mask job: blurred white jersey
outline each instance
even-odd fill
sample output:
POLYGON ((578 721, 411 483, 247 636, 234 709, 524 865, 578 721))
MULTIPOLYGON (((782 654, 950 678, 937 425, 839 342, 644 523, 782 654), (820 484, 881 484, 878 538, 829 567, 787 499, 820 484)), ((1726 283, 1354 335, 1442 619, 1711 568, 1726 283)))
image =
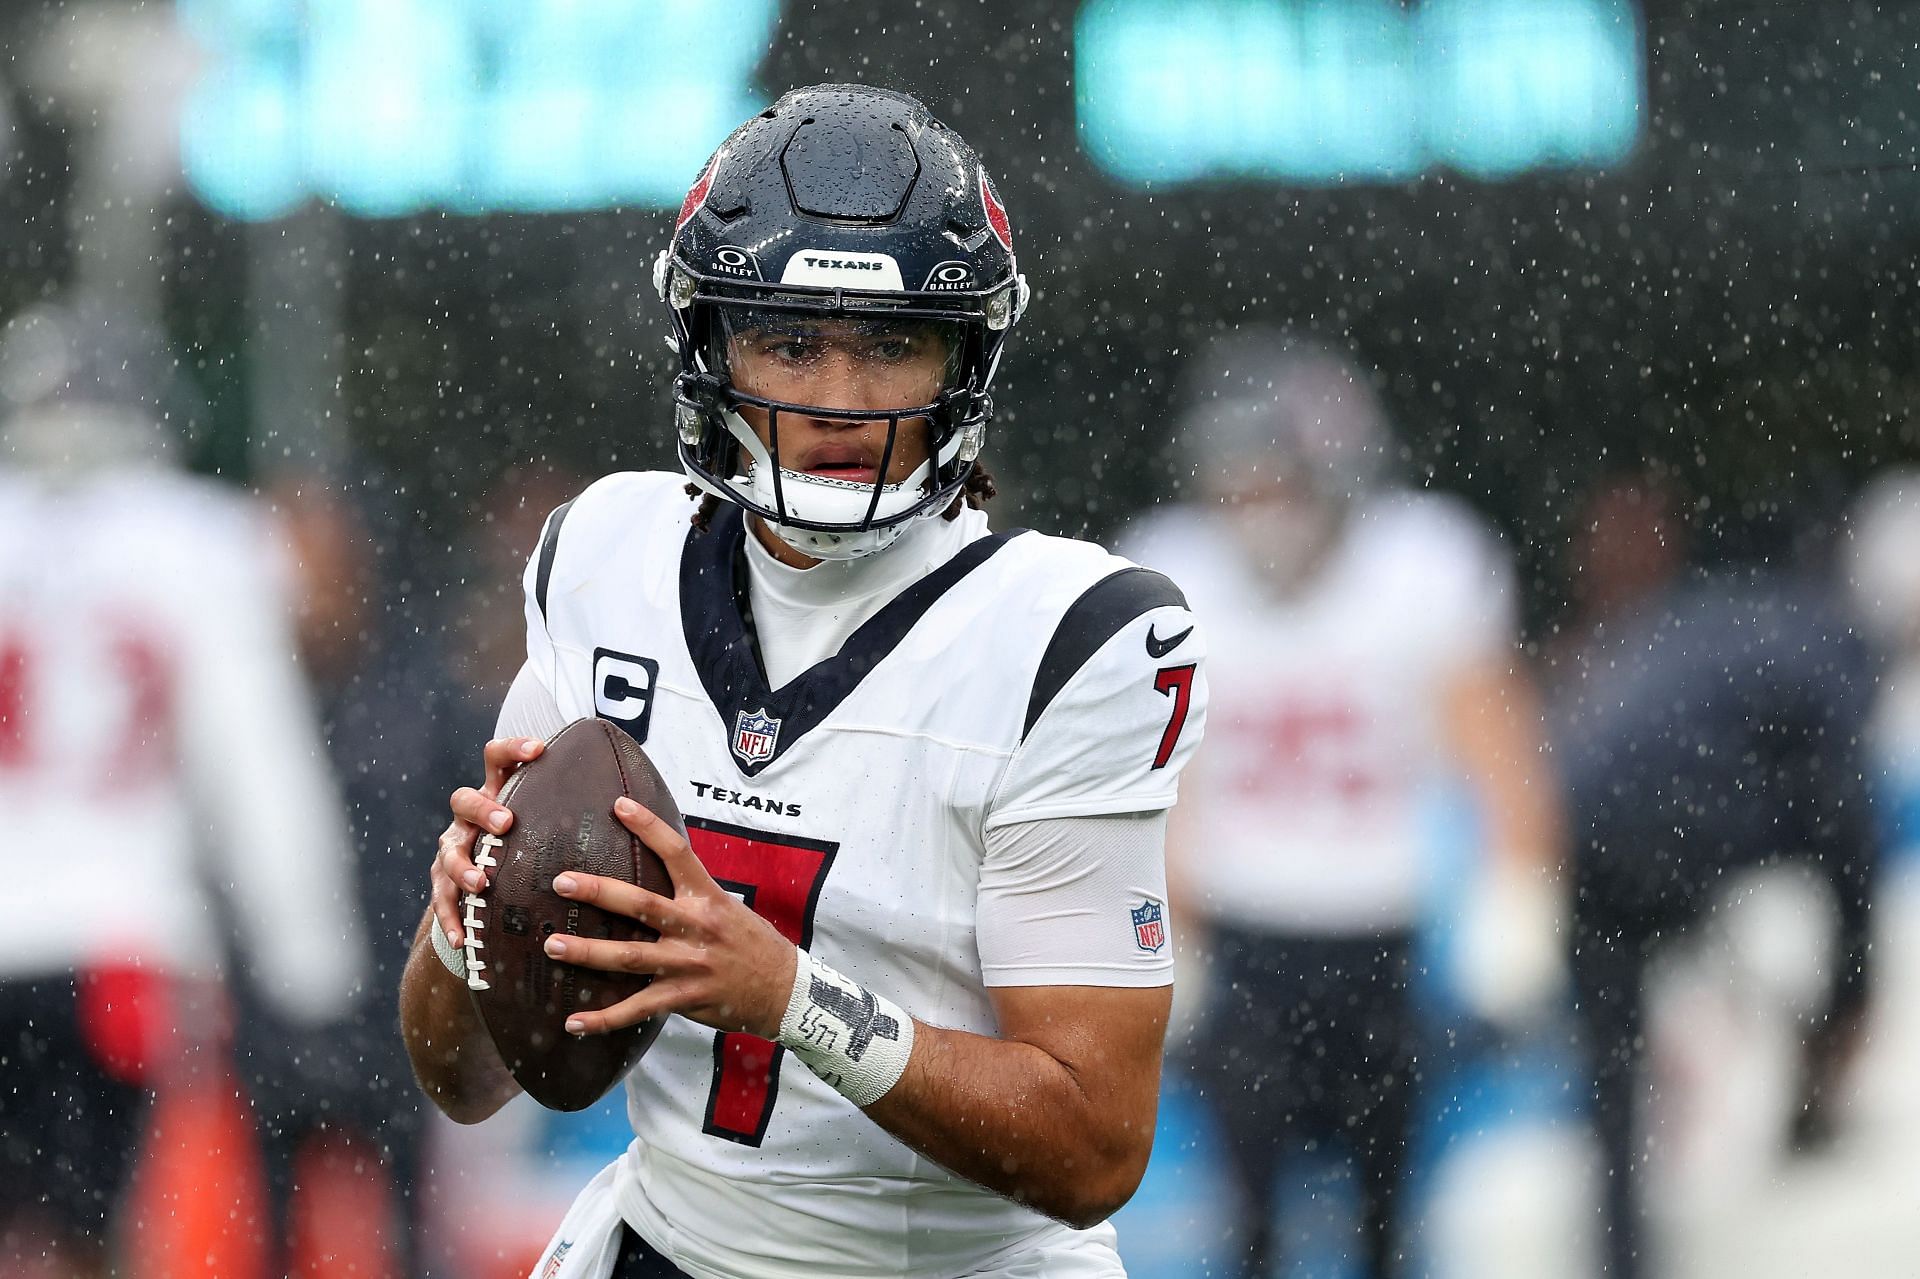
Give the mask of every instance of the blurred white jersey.
POLYGON ((1431 841, 1428 800, 1450 769, 1441 735, 1441 701, 1449 679, 1470 663, 1507 658, 1514 633, 1507 558, 1498 540, 1457 500, 1429 494, 1390 493, 1351 512, 1338 546, 1294 597, 1278 599, 1222 518, 1177 506, 1144 519, 1123 546, 1140 563, 1178 570, 1193 608, 1208 626, 1210 681, 1219 696, 1204 749, 1187 781, 1183 872, 1212 917, 1245 927, 1324 935, 1405 927, 1414 921, 1431 841))
MULTIPOLYGON (((529 662, 568 719, 597 714, 628 729, 669 781, 704 865, 787 937, 931 1024, 995 1033, 981 952, 992 948, 979 910, 992 885, 1013 893, 1049 868, 993 865, 987 833, 1013 822, 1167 809, 1205 716, 1201 639, 1173 584, 1091 545, 1023 531, 991 536, 977 511, 929 530, 947 549, 941 561, 856 628, 834 654, 770 689, 742 610, 744 522, 726 506, 705 535, 688 530, 692 507, 679 474, 626 474, 604 478, 551 518, 528 576, 529 662)), ((673 1019, 627 1081, 636 1139, 606 1182, 621 1215, 684 1270, 700 1276, 1120 1275, 1110 1227, 1077 1232, 945 1171, 889 1135, 773 1043, 673 1019)), ((1112 887, 1081 924, 1077 967, 1003 950, 992 965, 992 984, 1164 985, 1171 980, 1159 858, 1148 876, 1112 887)), ((567 1239, 564 1227, 547 1256, 593 1252, 594 1241, 567 1239)))
POLYGON ((56 477, 0 470, 0 808, 10 824, 0 889, 0 977, 42 977, 107 961, 203 977, 217 972, 229 919, 261 992, 296 1020, 314 1020, 342 1013, 368 962, 353 905, 352 845, 296 658, 272 531, 247 500, 218 485, 159 468, 130 467, 56 477))

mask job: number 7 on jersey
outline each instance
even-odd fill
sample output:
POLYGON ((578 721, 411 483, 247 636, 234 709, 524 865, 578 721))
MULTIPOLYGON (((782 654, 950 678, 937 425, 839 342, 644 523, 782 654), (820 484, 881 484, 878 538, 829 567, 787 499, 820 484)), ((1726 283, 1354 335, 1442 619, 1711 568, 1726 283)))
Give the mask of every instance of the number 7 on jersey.
MULTIPOLYGON (((786 939, 803 948, 811 947, 814 917, 823 885, 839 847, 837 843, 786 836, 688 817, 688 839, 695 854, 720 886, 740 896, 747 906, 767 921, 786 939)), ((704 1125, 706 1134, 752 1147, 762 1143, 777 1099, 780 1067, 785 1050, 765 1039, 741 1032, 720 1032, 715 1037, 713 1077, 704 1125)))
POLYGON ((1188 715, 1196 663, 1158 669, 1154 683, 1155 691, 1173 698, 1172 712, 1151 768, 1156 770, 1165 767, 1171 758, 1188 715))

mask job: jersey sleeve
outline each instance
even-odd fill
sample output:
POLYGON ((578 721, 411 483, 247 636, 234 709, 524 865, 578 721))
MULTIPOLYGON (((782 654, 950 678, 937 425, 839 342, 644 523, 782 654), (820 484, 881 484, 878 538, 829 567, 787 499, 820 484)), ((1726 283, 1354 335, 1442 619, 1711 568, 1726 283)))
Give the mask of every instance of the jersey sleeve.
POLYGON ((506 693, 496 719, 495 738, 524 737, 553 738, 568 722, 551 691, 529 664, 523 664, 506 693))
POLYGON ((987 835, 976 909, 976 933, 983 979, 987 986, 1081 985, 1109 987, 1154 987, 1172 984, 1174 972, 1166 912, 1165 837, 1168 814, 1162 811, 1045 820, 998 827, 987 835))
POLYGON ((983 825, 988 832, 1007 824, 1063 817, 1163 810, 1175 801, 1177 779, 1203 733, 1207 703, 1204 632, 1177 587, 1160 572, 1129 566, 1097 582, 1066 611, 1043 656, 1028 699, 1023 735, 1009 762, 983 825))

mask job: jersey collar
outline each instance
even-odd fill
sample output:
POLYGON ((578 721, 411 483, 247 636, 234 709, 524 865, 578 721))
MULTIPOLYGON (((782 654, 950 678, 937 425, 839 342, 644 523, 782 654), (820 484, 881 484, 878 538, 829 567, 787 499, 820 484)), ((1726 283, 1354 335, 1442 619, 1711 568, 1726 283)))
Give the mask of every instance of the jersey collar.
POLYGON ((708 696, 729 732, 733 760, 745 777, 757 776, 836 709, 872 669, 888 656, 941 597, 1025 529, 1013 529, 977 539, 903 591, 853 632, 839 650, 776 691, 770 688, 760 657, 747 598, 744 553, 745 524, 739 509, 725 505, 712 518, 708 532, 690 531, 682 554, 680 584, 682 623, 688 650, 708 696))

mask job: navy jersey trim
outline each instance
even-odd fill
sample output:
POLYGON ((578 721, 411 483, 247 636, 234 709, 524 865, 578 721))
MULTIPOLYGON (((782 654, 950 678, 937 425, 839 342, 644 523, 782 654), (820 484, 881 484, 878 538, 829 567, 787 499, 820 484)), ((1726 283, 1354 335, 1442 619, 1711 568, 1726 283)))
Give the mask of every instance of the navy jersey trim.
POLYGON ((557 552, 557 545, 562 525, 573 503, 571 499, 557 507, 550 517, 539 549, 535 585, 535 599, 543 621, 547 619, 547 600, 552 571, 557 552))
POLYGON ((730 735, 743 716, 764 716, 778 724, 770 754, 749 763, 737 750, 729 753, 744 776, 753 777, 772 764, 843 702, 866 675, 887 657, 941 597, 1025 529, 1012 529, 974 541, 884 606, 850 636, 841 649, 780 689, 770 690, 746 605, 741 556, 744 549, 745 526, 740 510, 729 505, 714 515, 708 532, 690 531, 681 558, 680 601, 685 642, 703 686, 730 735))
POLYGON ((1157 571, 1135 566, 1119 570, 1091 586, 1065 611, 1043 655, 1031 693, 1022 733, 1023 739, 1074 674, 1124 626, 1152 609, 1170 606, 1187 608, 1187 600, 1175 583, 1157 571))

